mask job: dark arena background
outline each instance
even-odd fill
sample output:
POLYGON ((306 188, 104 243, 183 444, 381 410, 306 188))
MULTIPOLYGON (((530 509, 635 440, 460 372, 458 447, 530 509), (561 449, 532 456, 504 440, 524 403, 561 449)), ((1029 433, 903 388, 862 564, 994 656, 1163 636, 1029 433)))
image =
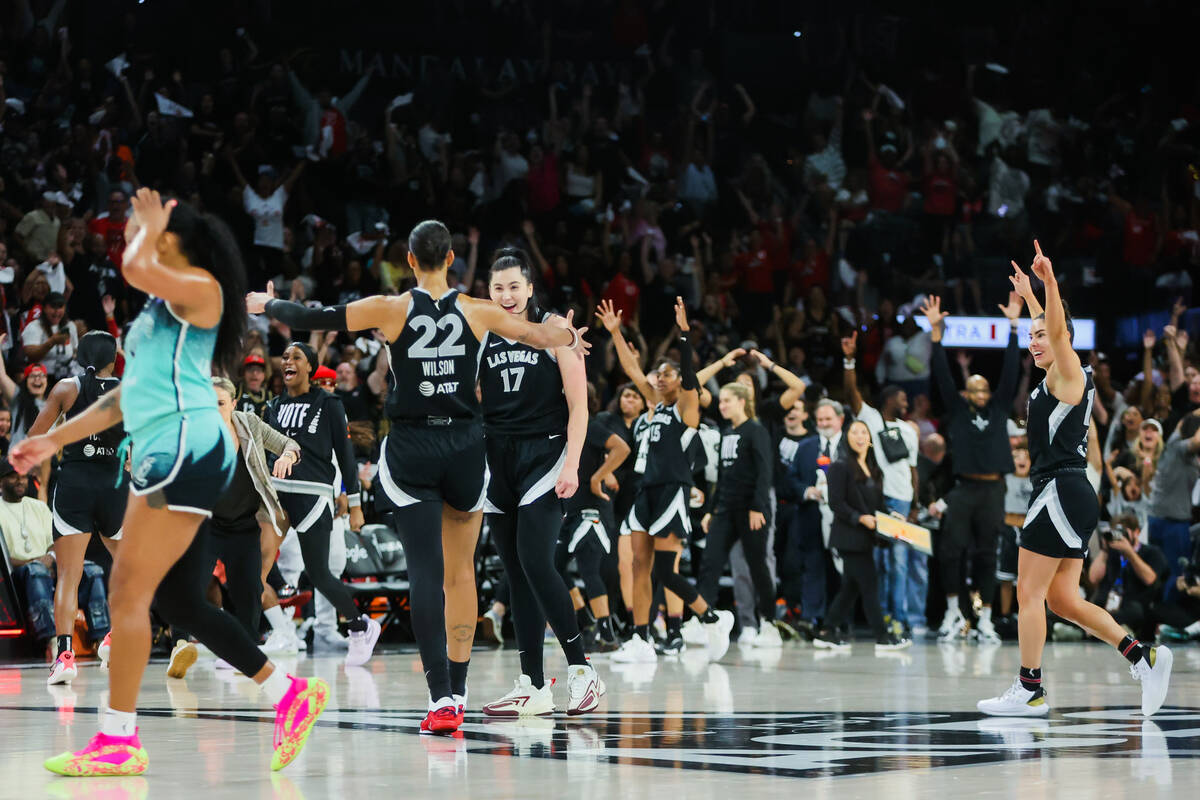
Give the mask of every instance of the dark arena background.
POLYGON ((1200 779, 1200 348, 1200 77, 1193 58, 1200 5, 1174 2, 966 4, 766 0, 5 0, 0 22, 0 798, 328 798, 399 792, 416 797, 910 797, 1195 796, 1200 779), (185 553, 149 606, 151 655, 130 713, 146 608, 128 609, 150 553, 185 553), (66 438, 92 400, 102 415, 118 378, 131 457, 114 427, 66 438), (218 292, 239 339, 212 343, 196 309, 218 292), (225 465, 183 456, 192 435, 239 443, 225 465), (153 453, 145 425, 169 417, 183 428, 153 453), (213 479, 195 500, 171 499, 188 475, 213 479), (412 231, 424 219, 441 221, 443 239, 412 231), (324 331, 318 313, 363 329, 324 331), (447 672, 451 694, 429 696, 447 672), (42 763, 66 750, 72 767, 42 763))

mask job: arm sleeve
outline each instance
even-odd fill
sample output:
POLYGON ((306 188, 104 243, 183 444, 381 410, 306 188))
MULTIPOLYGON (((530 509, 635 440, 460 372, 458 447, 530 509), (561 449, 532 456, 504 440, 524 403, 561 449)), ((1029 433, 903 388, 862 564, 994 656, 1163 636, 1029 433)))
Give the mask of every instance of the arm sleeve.
POLYGON ((1017 333, 1012 331, 1005 351, 1002 372, 993 401, 998 403, 1007 408, 1014 399, 1018 382, 1020 369, 1020 360, 1017 333))
POLYGON ((268 317, 282 322, 295 329, 310 331, 342 331, 347 329, 346 305, 316 308, 311 308, 294 302, 274 299, 267 302, 264 310, 268 317))
POLYGON ((684 335, 679 338, 680 360, 681 388, 686 391, 699 389, 695 368, 692 348, 688 337, 684 335))
POLYGON ((765 427, 757 425, 752 438, 752 457, 755 463, 756 479, 752 510, 767 514, 770 510, 770 489, 772 485, 772 463, 770 441, 765 427))
POLYGON ((355 459, 353 445, 348 432, 348 424, 343 405, 336 397, 329 396, 326 400, 326 408, 330 413, 328 417, 334 453, 341 471, 343 484, 351 507, 358 507, 361 503, 357 463, 355 459))
POLYGON ((860 513, 850 505, 847 499, 847 494, 849 487, 849 477, 848 468, 843 462, 836 462, 829 467, 828 476, 829 507, 836 519, 846 524, 857 525, 860 513))
POLYGON ((951 375, 945 350, 941 342, 933 342, 931 353, 931 370, 949 417, 956 409, 961 399, 951 375))

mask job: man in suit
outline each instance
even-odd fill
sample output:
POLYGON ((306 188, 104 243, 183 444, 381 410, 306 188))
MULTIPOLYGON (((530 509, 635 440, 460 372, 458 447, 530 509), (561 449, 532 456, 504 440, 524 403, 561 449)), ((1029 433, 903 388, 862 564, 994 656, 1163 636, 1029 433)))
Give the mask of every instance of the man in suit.
MULTIPOLYGON (((826 555, 829 525, 825 517, 829 516, 819 475, 824 478, 817 460, 824 454, 832 460, 844 446, 842 431, 844 412, 836 401, 822 399, 816 409, 817 435, 781 439, 779 476, 780 512, 780 530, 787 530, 784 556, 783 592, 789 608, 800 625, 816 627, 826 610, 826 555)), ((800 413, 794 409, 785 419, 788 435, 793 434, 793 425, 787 421, 800 413)))

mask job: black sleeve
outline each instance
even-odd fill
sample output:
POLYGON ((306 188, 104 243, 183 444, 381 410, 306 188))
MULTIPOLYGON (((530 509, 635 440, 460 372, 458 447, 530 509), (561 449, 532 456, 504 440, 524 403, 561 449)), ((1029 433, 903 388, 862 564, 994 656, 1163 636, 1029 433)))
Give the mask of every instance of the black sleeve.
POLYGON ((354 447, 349 435, 347 421, 343 405, 336 397, 330 396, 325 399, 325 406, 328 413, 329 428, 331 435, 333 451, 337 459, 346 493, 351 500, 351 507, 359 504, 357 496, 360 491, 357 463, 354 454, 354 447))
POLYGON ((828 472, 829 505, 834 517, 844 523, 857 526, 859 518, 862 514, 850 505, 848 498, 850 487, 849 467, 843 462, 838 461, 830 465, 828 472))
POLYGON ((1016 392, 1020 369, 1020 361, 1017 334, 1014 329, 1010 334, 1004 357, 1002 372, 993 400, 1007 409, 1012 403, 1016 392))
POLYGON ((755 487, 751 509, 767 515, 770 510, 770 490, 773 480, 771 442, 765 427, 756 422, 750 438, 751 448, 751 457, 754 461, 755 477, 755 487))
POLYGON ((592 447, 602 451, 606 449, 608 440, 611 435, 617 435, 597 420, 594 419, 589 422, 585 439, 585 446, 592 447))
POLYGON ((951 376, 947 356, 944 348, 940 342, 933 342, 931 353, 931 370, 947 411, 947 416, 953 415, 962 400, 951 376))
POLYGON ((267 302, 265 312, 268 317, 282 322, 295 329, 311 331, 343 331, 347 329, 346 306, 342 305, 314 308, 288 301, 276 299, 267 302))
POLYGON ((698 390, 699 388, 696 374, 692 347, 687 335, 685 334, 679 337, 681 387, 683 391, 698 390))

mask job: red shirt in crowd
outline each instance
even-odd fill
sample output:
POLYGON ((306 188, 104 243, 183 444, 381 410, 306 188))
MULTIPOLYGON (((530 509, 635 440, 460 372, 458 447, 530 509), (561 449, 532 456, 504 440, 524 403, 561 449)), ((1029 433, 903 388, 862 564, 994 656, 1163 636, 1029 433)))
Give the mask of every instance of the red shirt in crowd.
POLYGON ((1133 211, 1126 213, 1124 224, 1124 239, 1123 258, 1127 265, 1137 267, 1148 267, 1152 265, 1155 255, 1156 233, 1156 225, 1153 216, 1141 216, 1133 211))
POLYGON ((347 141, 346 120, 342 112, 333 106, 322 111, 319 125, 323 135, 324 129, 329 128, 332 133, 332 141, 327 155, 336 156, 344 154, 347 148, 347 141))
POLYGON ((791 267, 791 281, 797 297, 806 297, 810 289, 816 285, 827 291, 830 287, 830 271, 828 254, 823 250, 817 250, 811 258, 797 260, 791 267))
POLYGON ((739 254, 734 261, 734 265, 738 278, 739 285, 746 291, 754 293, 770 293, 774 291, 774 283, 768 251, 765 246, 756 251, 739 254))
POLYGON ((620 313, 623 320, 628 321, 635 318, 640 294, 640 289, 628 276, 618 273, 609 283, 602 298, 612 303, 614 311, 620 313))
POLYGON ((789 224, 785 222, 777 227, 776 224, 760 221, 757 226, 762 238, 763 246, 766 253, 766 259, 772 273, 788 272, 792 245, 792 232, 789 224))
POLYGON ((124 232, 126 220, 112 220, 106 211, 105 213, 91 220, 88 224, 89 231, 94 234, 101 234, 105 239, 109 258, 118 269, 122 268, 123 253, 125 246, 124 232))
POLYGON ((938 173, 934 172, 926 176, 924 180, 924 210, 926 214, 946 217, 954 215, 957 196, 957 188, 955 176, 951 173, 938 173))
POLYGON ((559 204, 560 199, 558 163, 557 156, 553 153, 546 153, 538 166, 531 166, 526 178, 528 189, 529 210, 536 215, 546 213, 556 208, 559 204))
POLYGON ((904 171, 894 168, 890 169, 883 166, 873 155, 869 160, 869 192, 872 207, 890 212, 898 212, 903 209, 908 193, 909 177, 904 171))

